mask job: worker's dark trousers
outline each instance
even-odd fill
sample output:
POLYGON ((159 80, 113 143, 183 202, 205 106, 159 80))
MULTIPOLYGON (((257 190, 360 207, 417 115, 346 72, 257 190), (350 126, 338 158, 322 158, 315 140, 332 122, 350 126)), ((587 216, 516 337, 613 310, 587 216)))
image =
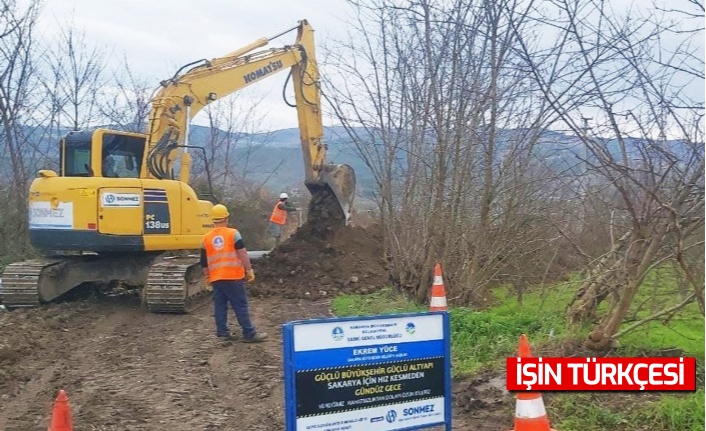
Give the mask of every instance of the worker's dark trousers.
POLYGON ((237 320, 241 327, 244 338, 249 338, 254 335, 255 329, 251 322, 249 314, 247 294, 244 281, 228 280, 219 280, 212 283, 214 302, 214 314, 216 326, 216 332, 217 336, 227 336, 230 334, 228 326, 228 304, 229 302, 236 315, 237 320))
POLYGON ((275 237, 276 245, 280 244, 281 233, 282 229, 282 225, 280 225, 271 221, 270 222, 270 227, 272 235, 275 237))

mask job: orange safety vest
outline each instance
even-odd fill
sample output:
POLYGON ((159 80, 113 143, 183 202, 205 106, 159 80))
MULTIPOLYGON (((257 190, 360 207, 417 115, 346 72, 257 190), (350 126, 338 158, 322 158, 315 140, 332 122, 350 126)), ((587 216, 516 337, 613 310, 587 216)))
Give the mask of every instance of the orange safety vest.
POLYGON ((209 272, 209 281, 212 282, 220 280, 240 280, 245 278, 245 270, 243 264, 236 253, 235 245, 236 229, 225 227, 217 227, 212 230, 203 237, 202 245, 206 252, 209 272))
POLYGON ((278 207, 280 203, 279 200, 275 205, 275 206, 272 212, 270 219, 272 222, 280 225, 284 225, 286 223, 287 215, 287 211, 283 209, 278 208, 278 207))

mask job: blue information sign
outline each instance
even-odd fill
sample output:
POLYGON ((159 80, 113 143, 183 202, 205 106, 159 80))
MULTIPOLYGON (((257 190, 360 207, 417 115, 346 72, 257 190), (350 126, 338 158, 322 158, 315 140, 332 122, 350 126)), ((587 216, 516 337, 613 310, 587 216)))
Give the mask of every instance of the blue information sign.
POLYGON ((324 319, 290 322, 284 325, 285 415, 286 431, 391 431, 412 430, 443 425, 447 431, 451 431, 451 395, 449 317, 447 313, 438 312, 347 318, 324 319))

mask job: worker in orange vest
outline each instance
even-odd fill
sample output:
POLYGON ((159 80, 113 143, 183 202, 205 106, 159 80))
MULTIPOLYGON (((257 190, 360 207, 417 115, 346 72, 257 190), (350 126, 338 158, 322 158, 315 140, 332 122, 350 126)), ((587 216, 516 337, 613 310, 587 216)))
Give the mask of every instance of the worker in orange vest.
POLYGON ((287 219, 287 213, 290 212, 298 211, 297 208, 287 202, 288 198, 287 193, 281 193, 278 201, 275 205, 271 214, 270 223, 271 231, 276 241, 276 245, 279 245, 281 236, 282 228, 286 223, 287 219))
POLYGON ((241 328, 244 342, 260 342, 267 338, 267 334, 257 332, 250 319, 245 281, 251 283, 256 279, 241 234, 237 229, 228 227, 229 212, 224 205, 218 204, 213 207, 212 214, 214 228, 203 236, 201 254, 201 264, 204 276, 213 287, 214 313, 217 337, 224 341, 232 340, 228 325, 228 303, 232 307, 241 328))

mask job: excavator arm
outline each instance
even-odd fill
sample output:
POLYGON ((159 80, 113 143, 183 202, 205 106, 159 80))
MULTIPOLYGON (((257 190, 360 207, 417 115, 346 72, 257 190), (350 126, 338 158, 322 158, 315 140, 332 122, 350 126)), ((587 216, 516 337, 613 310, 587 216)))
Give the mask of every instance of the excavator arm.
POLYGON ((272 38, 262 38, 225 56, 211 60, 189 64, 192 68, 182 74, 181 70, 170 79, 164 81, 153 99, 149 122, 147 153, 148 175, 158 179, 172 178, 175 162, 179 156, 180 180, 188 184, 190 175, 190 157, 188 153, 188 128, 190 120, 209 103, 282 71, 289 70, 294 89, 305 172, 305 183, 312 195, 309 214, 310 220, 344 223, 348 220, 355 192, 355 174, 349 165, 333 165, 325 163, 327 147, 323 140, 323 129, 320 105, 319 74, 315 56, 313 30, 306 20, 302 20, 296 28, 298 37, 293 45, 253 52, 257 49, 266 46, 272 38))

